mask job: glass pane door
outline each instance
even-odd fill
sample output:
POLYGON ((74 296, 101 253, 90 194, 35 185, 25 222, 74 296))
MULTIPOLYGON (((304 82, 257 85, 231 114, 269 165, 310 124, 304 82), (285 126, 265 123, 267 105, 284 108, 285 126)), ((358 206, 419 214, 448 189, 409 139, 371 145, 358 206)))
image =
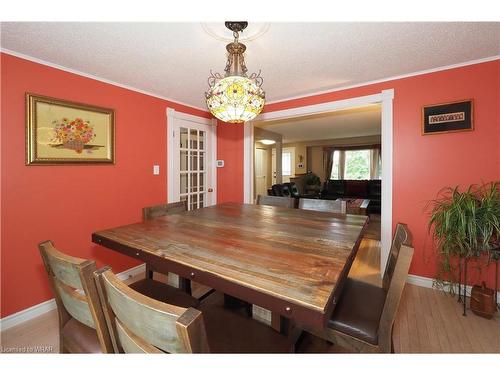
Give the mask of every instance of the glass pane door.
POLYGON ((180 201, 187 201, 188 210, 192 210, 204 207, 206 200, 206 155, 207 151, 206 146, 206 132, 202 130, 192 129, 185 127, 180 127, 180 143, 179 147, 180 165, 180 201))

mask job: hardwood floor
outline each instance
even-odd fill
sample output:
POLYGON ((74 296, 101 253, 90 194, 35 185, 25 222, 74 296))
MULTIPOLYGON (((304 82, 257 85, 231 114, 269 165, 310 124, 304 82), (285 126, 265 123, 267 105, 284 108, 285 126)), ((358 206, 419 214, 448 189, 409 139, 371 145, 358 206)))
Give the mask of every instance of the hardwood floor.
POLYGON ((379 214, 370 214, 369 217, 369 222, 366 229, 365 230, 364 234, 364 238, 374 239, 375 240, 379 240, 380 242, 381 224, 381 215, 379 214))
MULTIPOLYGON (((393 331, 393 344, 396 353, 500 353, 500 318, 498 312, 494 319, 488 320, 475 315, 468 309, 466 317, 462 316, 462 308, 455 298, 436 290, 406 284, 393 331)), ((2 332, 0 344, 3 352, 10 351, 14 348, 33 348, 43 352, 58 352, 57 312, 54 310, 27 322, 11 328, 2 332)), ((376 240, 364 238, 349 275, 380 286, 379 266, 380 258, 380 243, 376 240)), ((336 347, 311 336, 304 337, 308 348, 307 352, 340 353, 347 352, 342 348, 336 347)), ((202 294, 204 288, 193 285, 193 294, 202 294)))
MULTIPOLYGON (((462 305, 458 303, 456 298, 438 290, 420 287, 406 283, 405 287, 393 329, 393 344, 395 353, 500 353, 500 316, 498 312, 492 320, 481 318, 468 309, 466 318, 462 315, 463 311, 462 305)), ((348 276, 376 285, 381 286, 381 280, 379 275, 380 251, 380 241, 364 238, 355 261, 348 276)))
POLYGON ((494 318, 490 320, 482 318, 467 310, 467 317, 463 316, 462 305, 457 302, 456 298, 439 291, 407 284, 405 289, 393 330, 393 343, 395 352, 400 353, 500 353, 500 318, 498 312, 494 318))

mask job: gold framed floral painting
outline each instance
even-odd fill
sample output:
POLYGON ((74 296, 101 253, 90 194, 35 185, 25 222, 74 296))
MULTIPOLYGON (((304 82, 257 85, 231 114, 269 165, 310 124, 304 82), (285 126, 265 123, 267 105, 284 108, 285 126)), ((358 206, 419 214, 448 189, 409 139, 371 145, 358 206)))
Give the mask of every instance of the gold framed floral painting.
POLYGON ((28 93, 26 93, 26 164, 67 164, 114 163, 114 111, 110 109, 66 101, 28 93))

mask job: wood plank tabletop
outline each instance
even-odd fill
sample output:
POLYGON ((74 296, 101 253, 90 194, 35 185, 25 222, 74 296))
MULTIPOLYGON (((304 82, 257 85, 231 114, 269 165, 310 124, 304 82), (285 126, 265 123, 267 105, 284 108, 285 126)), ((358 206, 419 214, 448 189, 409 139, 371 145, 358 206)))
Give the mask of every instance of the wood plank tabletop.
POLYGON ((248 204, 226 203, 178 214, 172 214, 152 220, 96 232, 91 236, 94 242, 155 265, 157 270, 173 272, 288 317, 308 324, 324 326, 335 304, 360 242, 363 230, 368 220, 366 216, 348 215, 248 204))

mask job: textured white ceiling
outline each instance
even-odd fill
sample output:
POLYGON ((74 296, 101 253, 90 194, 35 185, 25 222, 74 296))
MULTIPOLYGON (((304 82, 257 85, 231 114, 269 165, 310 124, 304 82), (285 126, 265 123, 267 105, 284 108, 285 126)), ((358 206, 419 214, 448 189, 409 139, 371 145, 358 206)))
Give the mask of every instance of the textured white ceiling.
MULTIPOLYGON (((260 37, 247 42, 247 66, 250 72, 261 70, 268 102, 275 101, 343 86, 356 84, 482 58, 500 55, 500 23, 449 23, 271 23, 260 37)), ((205 108, 203 92, 208 88, 206 82, 210 69, 221 72, 225 65, 225 43, 210 35, 201 23, 16 23, 1 24, 1 46, 6 49, 142 90, 173 99, 198 107, 205 108)), ((255 34, 250 22, 248 33, 255 34)))
POLYGON ((255 126, 283 135, 283 142, 287 143, 355 137, 377 135, 381 135, 381 109, 379 105, 372 105, 353 109, 341 110, 317 115, 297 117, 282 120, 259 122, 254 122, 255 126))

